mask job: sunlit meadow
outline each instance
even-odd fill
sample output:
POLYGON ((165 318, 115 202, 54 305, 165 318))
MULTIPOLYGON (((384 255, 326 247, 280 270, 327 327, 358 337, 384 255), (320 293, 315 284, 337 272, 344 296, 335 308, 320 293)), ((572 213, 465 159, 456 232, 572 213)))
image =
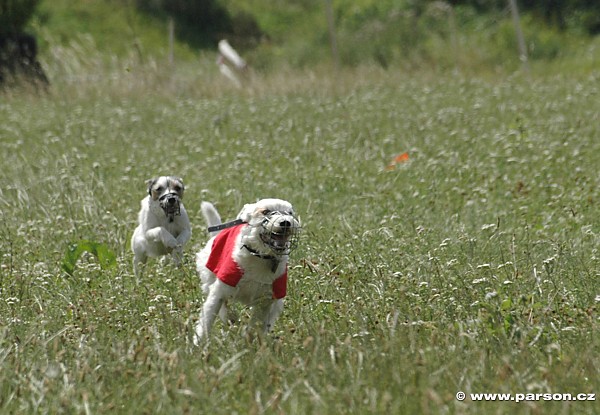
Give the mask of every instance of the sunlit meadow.
POLYGON ((152 69, 146 71, 118 64, 107 76, 88 79, 62 77, 47 93, 13 92, 0 96, 0 413, 100 413, 332 414, 466 413, 597 414, 598 401, 473 402, 469 393, 599 394, 600 350, 598 304, 600 300, 600 78, 596 75, 578 77, 467 79, 461 76, 406 76, 363 67, 332 79, 327 73, 289 73, 248 79, 243 91, 225 83, 213 69, 204 74, 180 68, 171 76, 152 69), (287 305, 271 336, 263 342, 242 337, 241 326, 229 328, 217 323, 209 346, 192 348, 189 339, 203 299, 193 267, 193 254, 208 240, 199 206, 202 199, 214 202, 225 219, 233 218, 243 203, 266 197, 280 197, 293 202, 304 226, 300 248, 292 254, 287 305), (129 243, 147 179, 162 174, 181 175, 187 187, 184 202, 193 224, 193 238, 186 248, 186 265, 180 270, 154 260, 141 278, 133 276, 129 243), (70 245, 87 240, 107 247, 116 255, 116 264, 101 264, 93 254, 82 254, 70 275, 60 266, 70 245), (454 397, 459 390, 468 394, 463 402, 454 397))

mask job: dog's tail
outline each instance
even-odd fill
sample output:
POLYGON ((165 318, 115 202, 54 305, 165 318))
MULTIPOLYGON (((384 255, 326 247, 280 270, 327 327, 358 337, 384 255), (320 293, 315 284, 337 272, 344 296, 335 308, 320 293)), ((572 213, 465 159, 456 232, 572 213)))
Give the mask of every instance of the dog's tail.
MULTIPOLYGON (((221 218, 218 212, 212 203, 208 202, 201 202, 201 210, 206 221, 208 227, 219 225, 222 223, 221 218)), ((214 237, 220 231, 214 231, 209 234, 214 237)))

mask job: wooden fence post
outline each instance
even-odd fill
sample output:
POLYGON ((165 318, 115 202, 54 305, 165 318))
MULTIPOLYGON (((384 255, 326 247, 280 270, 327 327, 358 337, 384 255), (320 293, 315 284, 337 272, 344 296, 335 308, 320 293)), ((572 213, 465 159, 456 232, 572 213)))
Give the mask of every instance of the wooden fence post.
POLYGON ((335 69, 338 70, 340 64, 339 60, 339 56, 335 31, 333 9, 332 0, 326 0, 326 11, 330 40, 333 60, 335 69))
POLYGON ((516 4, 516 0, 508 0, 515 28, 519 51, 519 58, 522 63, 523 67, 528 74, 529 72, 528 57, 527 50, 521 26, 517 3, 516 4))
POLYGON ((170 66, 173 66, 174 62, 174 21, 173 17, 169 17, 168 24, 168 41, 169 43, 168 48, 169 52, 168 53, 168 61, 170 66))

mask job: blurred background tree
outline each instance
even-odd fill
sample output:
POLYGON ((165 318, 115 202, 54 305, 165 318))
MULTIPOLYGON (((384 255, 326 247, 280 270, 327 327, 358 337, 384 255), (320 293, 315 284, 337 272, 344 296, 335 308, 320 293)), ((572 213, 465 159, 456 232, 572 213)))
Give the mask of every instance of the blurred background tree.
MULTIPOLYGON (((331 0, 331 31, 323 0, 274 1, 270 0, 89 0, 76 2, 71 0, 0 0, 0 36, 22 32, 25 28, 40 39, 42 61, 49 74, 55 79, 51 65, 62 67, 63 48, 85 45, 90 50, 80 53, 80 61, 88 61, 96 50, 108 61, 114 56, 160 56, 174 38, 174 53, 181 62, 196 56, 199 50, 215 52, 219 40, 226 39, 239 51, 253 68, 266 71, 284 65, 301 68, 329 62, 332 58, 330 48, 331 36, 335 36, 337 54, 341 66, 354 66, 373 63, 385 68, 401 68, 409 70, 426 66, 442 69, 515 67, 519 65, 514 27, 510 19, 508 0, 331 0), (167 34, 172 26, 175 30, 173 38, 167 34), (60 55, 60 59, 47 59, 60 55)), ((550 61, 589 53, 586 45, 599 41, 593 36, 600 33, 600 0, 516 0, 521 12, 524 33, 530 59, 550 61)))
POLYGON ((160 17, 169 16, 175 20, 177 37, 195 47, 214 47, 215 43, 223 37, 238 38, 236 43, 250 46, 257 41, 263 35, 255 19, 248 13, 239 13, 233 16, 229 13, 222 3, 216 0, 136 0, 136 7, 143 12, 160 17))
POLYGON ((24 28, 35 12, 40 0, 0 0, 0 85, 21 78, 48 83, 47 77, 37 59, 37 42, 33 36, 24 32, 24 28))
POLYGON ((20 33, 36 11, 39 0, 0 0, 0 36, 9 34, 20 33))
MULTIPOLYGON (((524 11, 530 11, 543 18, 547 23, 555 26, 564 31, 568 26, 577 27, 589 34, 594 35, 600 33, 600 1, 596 0, 518 0, 519 7, 524 11)), ((507 0, 448 0, 448 3, 455 5, 465 5, 470 6, 481 13, 504 9, 507 5, 507 0)))

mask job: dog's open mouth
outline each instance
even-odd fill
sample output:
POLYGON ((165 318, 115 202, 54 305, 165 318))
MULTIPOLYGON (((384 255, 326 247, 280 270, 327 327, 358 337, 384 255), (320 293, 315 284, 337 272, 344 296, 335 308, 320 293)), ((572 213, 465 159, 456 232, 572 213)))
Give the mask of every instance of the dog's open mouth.
POLYGON ((278 253, 284 253, 289 252, 290 248, 290 235, 273 233, 269 234, 264 232, 261 236, 262 241, 266 244, 273 250, 278 253))
POLYGON ((169 217, 170 221, 173 221, 174 216, 180 215, 180 203, 179 198, 176 194, 172 193, 167 193, 159 198, 159 202, 161 207, 165 213, 167 217, 169 217))
POLYGON ((276 216, 268 215, 262 223, 263 231, 261 234, 261 240, 275 253, 279 255, 286 255, 297 246, 300 228, 296 219, 290 216, 276 216))

